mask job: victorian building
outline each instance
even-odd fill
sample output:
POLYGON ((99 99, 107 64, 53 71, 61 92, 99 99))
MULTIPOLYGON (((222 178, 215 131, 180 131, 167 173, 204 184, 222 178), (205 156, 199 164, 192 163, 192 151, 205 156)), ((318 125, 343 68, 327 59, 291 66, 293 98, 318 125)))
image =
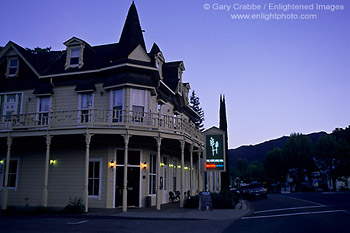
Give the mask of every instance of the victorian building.
POLYGON ((130 8, 118 43, 94 46, 81 39, 74 37, 65 42, 66 50, 60 51, 32 52, 10 41, 0 51, 0 194, 2 210, 10 206, 37 206, 64 207, 70 199, 81 198, 86 208, 111 208, 122 207, 125 212, 128 206, 143 207, 154 205, 159 209, 161 204, 174 200, 169 196, 177 190, 180 194, 180 206, 183 206, 186 196, 195 194, 204 189, 204 164, 202 154, 204 143, 204 135, 193 123, 198 116, 189 105, 188 97, 190 88, 189 83, 183 82, 182 75, 185 69, 183 61, 166 62, 162 52, 156 44, 147 52, 136 8, 133 2, 130 8))

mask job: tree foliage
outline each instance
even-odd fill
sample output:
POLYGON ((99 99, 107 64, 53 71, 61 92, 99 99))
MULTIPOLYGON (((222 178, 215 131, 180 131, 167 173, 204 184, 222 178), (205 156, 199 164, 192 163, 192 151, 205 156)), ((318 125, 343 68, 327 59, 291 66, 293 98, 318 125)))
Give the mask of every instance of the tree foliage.
POLYGON ((196 94, 194 90, 193 90, 191 95, 190 98, 190 107, 197 113, 199 117, 197 118, 195 122, 196 126, 200 129, 202 129, 204 125, 203 126, 204 118, 204 111, 200 106, 200 101, 198 96, 196 96, 196 94))
POLYGON ((33 49, 27 48, 26 49, 26 50, 34 54, 36 54, 47 53, 51 51, 51 47, 43 48, 37 47, 33 49))
POLYGON ((283 156, 283 150, 280 148, 274 148, 266 153, 265 155, 264 164, 264 170, 265 168, 266 175, 272 183, 279 182, 284 182, 285 180, 286 175, 288 171, 288 167, 286 162, 283 156))

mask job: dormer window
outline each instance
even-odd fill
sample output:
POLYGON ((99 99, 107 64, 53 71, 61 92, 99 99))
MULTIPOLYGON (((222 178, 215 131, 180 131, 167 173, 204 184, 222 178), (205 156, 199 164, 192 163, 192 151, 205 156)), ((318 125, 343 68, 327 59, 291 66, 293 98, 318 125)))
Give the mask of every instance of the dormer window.
POLYGON ((8 64, 7 75, 9 77, 13 77, 18 75, 18 67, 19 61, 17 57, 13 58, 9 58, 8 60, 8 64))
POLYGON ((78 48, 72 48, 70 52, 70 67, 72 67, 79 66, 80 54, 80 50, 82 49, 78 48))
POLYGON ((78 38, 74 37, 64 43, 65 44, 67 53, 65 67, 66 70, 70 68, 81 68, 84 64, 84 59, 83 53, 84 55, 84 50, 86 47, 90 48, 90 46, 84 41, 78 38))

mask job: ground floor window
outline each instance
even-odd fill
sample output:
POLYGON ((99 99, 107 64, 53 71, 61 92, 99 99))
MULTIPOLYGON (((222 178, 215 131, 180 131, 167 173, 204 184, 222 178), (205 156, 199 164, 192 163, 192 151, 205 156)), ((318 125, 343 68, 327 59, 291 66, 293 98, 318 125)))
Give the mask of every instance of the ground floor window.
MULTIPOLYGON (((8 177, 8 188, 12 188, 16 189, 17 187, 18 169, 19 161, 17 160, 10 160, 10 163, 8 177)), ((6 160, 3 160, 3 165, 2 174, 2 187, 4 187, 5 183, 6 162, 6 160)))
POLYGON ((88 195, 91 196, 98 197, 100 196, 101 178, 101 161, 99 160, 90 160, 89 163, 89 167, 88 186, 88 195))
POLYGON ((155 155, 151 155, 150 158, 149 175, 149 195, 156 194, 156 184, 157 186, 156 177, 156 157, 155 155))

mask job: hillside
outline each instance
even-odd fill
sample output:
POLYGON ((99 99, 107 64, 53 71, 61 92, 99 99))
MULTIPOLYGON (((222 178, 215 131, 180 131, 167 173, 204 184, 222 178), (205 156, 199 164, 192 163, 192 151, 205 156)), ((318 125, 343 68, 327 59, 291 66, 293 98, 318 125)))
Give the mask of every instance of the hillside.
MULTIPOLYGON (((279 138, 267 141, 256 145, 244 146, 239 147, 235 149, 230 149, 229 152, 229 157, 230 167, 235 167, 237 158, 240 158, 248 160, 250 162, 257 160, 260 162, 263 162, 266 152, 276 147, 278 147, 282 148, 284 144, 285 144, 289 137, 290 136, 284 136, 279 138)), ((328 134, 324 132, 319 132, 317 133, 312 133, 307 135, 314 144, 317 141, 320 136, 328 134)))

